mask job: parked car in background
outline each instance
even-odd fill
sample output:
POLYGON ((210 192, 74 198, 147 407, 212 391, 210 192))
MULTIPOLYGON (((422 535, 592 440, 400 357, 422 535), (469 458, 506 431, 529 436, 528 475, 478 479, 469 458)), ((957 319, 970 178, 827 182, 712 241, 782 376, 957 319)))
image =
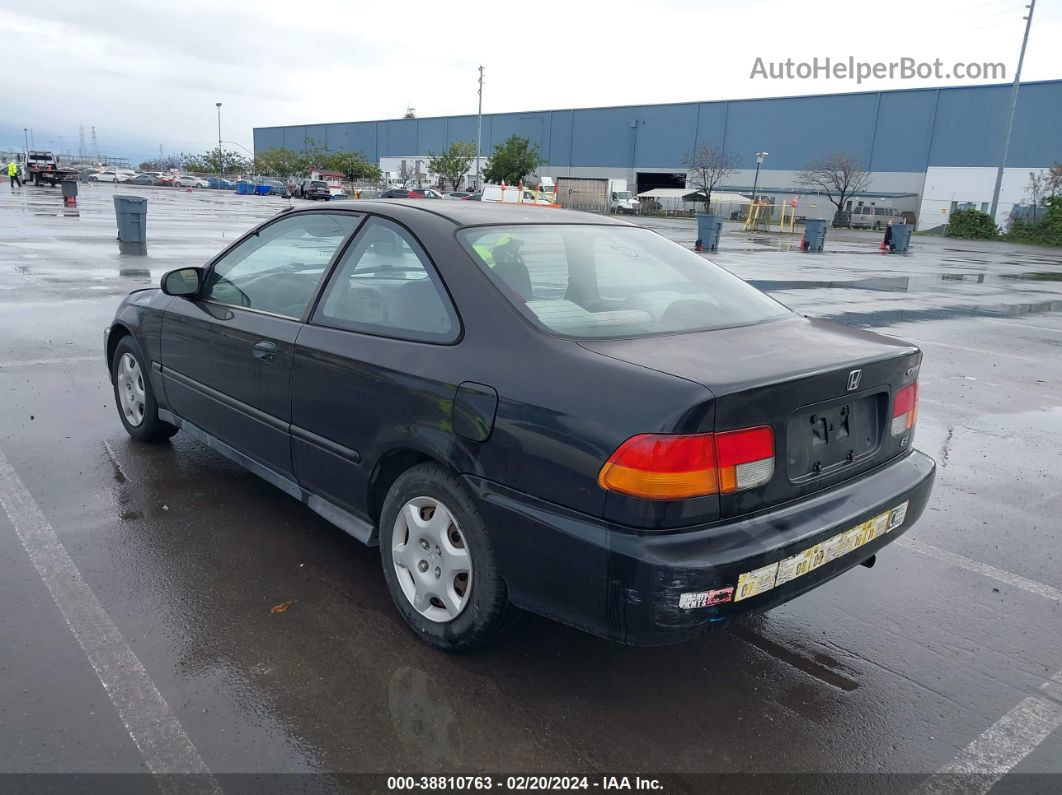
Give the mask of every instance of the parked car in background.
POLYGON ((380 194, 380 198, 406 198, 410 195, 410 190, 403 188, 392 188, 380 194))
POLYGON ((284 197, 290 196, 294 194, 290 186, 284 181, 277 179, 266 177, 259 177, 254 180, 255 192, 260 194, 263 192, 259 189, 263 187, 267 188, 264 195, 272 195, 284 197))
POLYGON ((235 190, 235 183, 229 180, 219 177, 212 177, 207 179, 208 184, 211 189, 226 190, 235 190))
POLYGON ((320 180, 305 180, 300 185, 297 191, 297 195, 301 198, 309 200, 330 200, 332 195, 327 182, 320 180))
POLYGON ((161 184, 159 178, 153 174, 148 172, 144 172, 136 175, 127 181, 129 184, 153 186, 161 184))
POLYGON ((123 183, 128 182, 133 175, 125 172, 110 170, 103 170, 89 175, 88 182, 100 182, 123 183))
POLYGON ((443 199, 459 200, 468 198, 471 194, 471 192, 465 191, 454 191, 443 194, 443 199))
POLYGON ((195 188, 210 188, 208 180, 192 175, 181 175, 175 179, 174 184, 176 187, 195 188))
POLYGON ((849 224, 851 228, 867 228, 875 230, 880 230, 892 223, 905 223, 904 219, 900 212, 892 208, 861 204, 852 209, 849 215, 849 224))
POLYGON ((528 189, 515 186, 485 185, 481 195, 481 201, 488 202, 541 205, 552 205, 550 200, 528 189))
POLYGON ((416 188, 410 190, 405 198, 443 199, 441 192, 429 188, 416 188))
POLYGON ((177 176, 173 174, 164 173, 158 177, 160 185, 165 186, 174 186, 177 176))
MULTIPOLYGON (((136 441, 163 441, 179 431, 255 472, 381 554, 384 581, 399 614, 418 638, 441 650, 466 650, 489 643, 512 624, 519 607, 626 644, 662 644, 697 637, 789 601, 864 563, 913 526, 927 505, 936 469, 932 459, 914 448, 921 351, 912 343, 799 315, 699 255, 649 230, 611 217, 492 204, 363 201, 294 209, 262 223, 201 267, 182 267, 163 276, 161 289, 138 290, 120 304, 103 342, 121 424, 136 441)), ((832 628, 832 616, 812 610, 803 615, 805 633, 832 628)), ((182 445, 169 452, 187 467, 211 465, 182 445)), ((889 599, 887 583, 875 586, 877 600, 889 599)), ((233 560, 243 575, 249 560, 233 560)))
POLYGON ((477 192, 469 195, 463 198, 462 200, 467 201, 482 201, 482 192, 477 192))

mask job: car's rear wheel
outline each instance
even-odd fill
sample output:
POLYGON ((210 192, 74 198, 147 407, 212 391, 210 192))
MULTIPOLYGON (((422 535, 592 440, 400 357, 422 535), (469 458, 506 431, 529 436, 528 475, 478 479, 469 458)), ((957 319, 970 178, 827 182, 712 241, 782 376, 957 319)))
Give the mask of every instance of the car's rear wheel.
POLYGON ((500 576, 491 540, 471 496, 461 482, 441 465, 429 463, 412 468, 395 481, 383 505, 380 526, 380 545, 384 576, 395 605, 410 628, 423 642, 444 651, 469 651, 489 644, 510 627, 518 614, 508 599, 507 588, 500 576))
POLYGON ((112 363, 112 379, 117 410, 124 427, 131 437, 143 442, 156 442, 171 438, 179 428, 159 420, 157 413, 158 409, 143 355, 132 337, 126 336, 117 344, 112 363))

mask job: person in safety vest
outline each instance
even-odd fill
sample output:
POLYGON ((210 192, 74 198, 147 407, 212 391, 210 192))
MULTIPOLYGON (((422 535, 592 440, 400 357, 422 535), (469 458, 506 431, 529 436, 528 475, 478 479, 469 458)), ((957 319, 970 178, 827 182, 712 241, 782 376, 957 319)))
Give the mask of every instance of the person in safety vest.
POLYGON ((11 160, 7 167, 7 173, 10 179, 10 184, 13 189, 16 185, 21 188, 22 184, 19 174, 19 168, 17 164, 14 160, 11 160))

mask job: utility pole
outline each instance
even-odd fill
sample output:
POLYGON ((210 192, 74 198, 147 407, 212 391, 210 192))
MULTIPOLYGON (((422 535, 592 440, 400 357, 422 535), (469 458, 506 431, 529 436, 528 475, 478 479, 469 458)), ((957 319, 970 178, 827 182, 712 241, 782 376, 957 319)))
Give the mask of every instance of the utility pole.
POLYGON ((163 146, 160 142, 159 147, 159 153, 157 165, 159 171, 163 171, 163 162, 164 158, 163 151, 163 146))
POLYGON ((25 152, 27 156, 27 163, 28 161, 29 142, 28 133, 28 128, 24 128, 24 146, 25 152))
POLYGON ((482 109, 483 86, 484 80, 484 68, 481 64, 478 68, 479 73, 478 86, 478 104, 477 127, 476 154, 476 188, 482 190, 481 166, 480 164, 481 158, 482 109))
POLYGON ((1000 162, 997 170, 990 212, 994 224, 995 222, 1004 171, 1008 154, 1009 145, 1018 97, 1020 78, 1035 6, 1036 0, 1030 0, 1028 6, 1028 15, 1024 18, 1026 25, 1011 93, 1009 113, 1004 138, 1000 162))
POLYGON ((221 121, 221 109, 222 103, 217 101, 216 105, 217 109, 218 127, 218 143, 219 161, 221 176, 224 177, 224 162, 222 146, 221 121))

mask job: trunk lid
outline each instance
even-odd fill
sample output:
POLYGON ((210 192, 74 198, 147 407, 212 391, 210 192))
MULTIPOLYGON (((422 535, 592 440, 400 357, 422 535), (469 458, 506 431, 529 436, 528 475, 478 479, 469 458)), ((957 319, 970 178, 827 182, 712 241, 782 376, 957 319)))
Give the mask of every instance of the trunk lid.
POLYGON ((775 456, 773 477, 763 486, 720 497, 720 518, 736 517, 802 497, 858 475, 910 449, 911 432, 893 438, 889 431, 893 394, 916 378, 921 352, 909 343, 819 320, 796 318, 737 328, 635 339, 582 341, 582 346, 597 353, 693 381, 707 387, 715 398, 715 432, 769 425, 774 432, 775 456))

